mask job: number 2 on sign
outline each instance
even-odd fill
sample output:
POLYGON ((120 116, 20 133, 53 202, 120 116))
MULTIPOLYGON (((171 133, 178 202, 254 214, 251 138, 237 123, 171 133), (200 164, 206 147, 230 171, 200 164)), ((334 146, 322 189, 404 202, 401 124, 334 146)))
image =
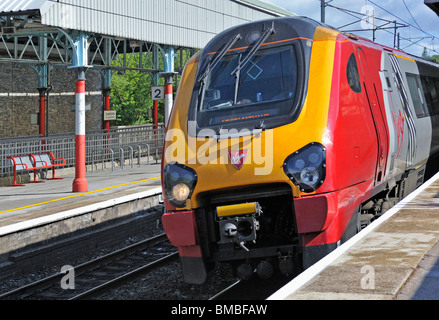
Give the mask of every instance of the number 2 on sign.
POLYGON ((154 86, 152 87, 151 88, 151 94, 152 100, 164 100, 164 87, 162 86, 154 86))

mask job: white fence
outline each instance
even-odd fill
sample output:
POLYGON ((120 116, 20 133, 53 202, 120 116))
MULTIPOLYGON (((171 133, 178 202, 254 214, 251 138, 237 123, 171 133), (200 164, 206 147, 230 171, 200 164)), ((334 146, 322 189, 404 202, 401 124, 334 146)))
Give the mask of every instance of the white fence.
MULTIPOLYGON (((152 125, 145 125, 143 126, 127 127, 112 129, 109 133, 103 132, 87 133, 86 138, 86 164, 91 166, 92 170, 98 170, 104 167, 103 163, 110 163, 112 170, 118 165, 123 169, 127 162, 131 166, 140 165, 142 160, 145 164, 156 162, 160 159, 162 151, 164 138, 164 128, 161 124, 158 129, 153 129, 152 125)), ((13 173, 13 168, 12 161, 6 157, 32 154, 36 154, 44 152, 52 152, 56 158, 62 158, 66 160, 66 165, 62 167, 75 167, 75 134, 54 136, 0 139, 0 177, 11 176, 13 173)))

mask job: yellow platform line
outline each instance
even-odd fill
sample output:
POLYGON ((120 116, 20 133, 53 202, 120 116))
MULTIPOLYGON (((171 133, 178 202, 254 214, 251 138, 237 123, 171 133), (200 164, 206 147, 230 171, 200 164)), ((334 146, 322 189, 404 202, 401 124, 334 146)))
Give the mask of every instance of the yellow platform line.
POLYGON ((97 190, 87 192, 73 195, 65 197, 47 201, 30 205, 18 208, 6 210, 7 211, 0 211, 0 214, 7 213, 20 210, 38 206, 46 204, 64 200, 82 196, 100 192, 116 188, 139 183, 145 182, 158 179, 161 177, 159 176, 155 177, 137 181, 122 184, 105 188, 97 190))

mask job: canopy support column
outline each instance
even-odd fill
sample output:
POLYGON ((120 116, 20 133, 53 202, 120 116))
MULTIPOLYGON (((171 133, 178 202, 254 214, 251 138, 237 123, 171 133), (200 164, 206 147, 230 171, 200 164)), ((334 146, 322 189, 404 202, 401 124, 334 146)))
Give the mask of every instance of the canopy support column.
POLYGON ((167 46, 163 52, 164 58, 164 72, 160 74, 165 78, 165 127, 167 127, 173 104, 173 77, 176 73, 174 70, 174 59, 176 56, 174 52, 174 46, 167 46))
POLYGON ((87 36, 84 32, 80 32, 73 40, 74 44, 73 68, 77 68, 76 92, 75 114, 76 112, 75 133, 75 178, 73 182, 72 189, 73 192, 88 192, 88 182, 85 175, 86 169, 86 129, 85 122, 86 124, 85 109, 85 87, 86 81, 85 74, 88 67, 88 49, 87 36))

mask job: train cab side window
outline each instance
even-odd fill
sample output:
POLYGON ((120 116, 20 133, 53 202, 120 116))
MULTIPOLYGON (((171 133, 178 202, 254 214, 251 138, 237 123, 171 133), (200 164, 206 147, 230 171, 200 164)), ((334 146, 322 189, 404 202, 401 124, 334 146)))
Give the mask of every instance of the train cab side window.
POLYGON ((439 78, 435 77, 429 77, 429 90, 431 94, 432 99, 432 103, 434 111, 433 115, 439 115, 439 78))
POLYGON ((348 83, 352 90, 357 93, 361 93, 361 85, 356 59, 354 53, 352 53, 348 61, 347 66, 346 74, 348 83))
POLYGON ((421 76, 421 81, 424 94, 429 112, 430 115, 439 115, 439 99, 436 88, 435 83, 436 85, 436 78, 424 76, 421 76))
POLYGON ((416 114, 418 118, 424 117, 428 115, 428 110, 426 104, 420 79, 420 77, 413 74, 408 74, 407 72, 407 80, 409 87, 410 93, 416 114))

